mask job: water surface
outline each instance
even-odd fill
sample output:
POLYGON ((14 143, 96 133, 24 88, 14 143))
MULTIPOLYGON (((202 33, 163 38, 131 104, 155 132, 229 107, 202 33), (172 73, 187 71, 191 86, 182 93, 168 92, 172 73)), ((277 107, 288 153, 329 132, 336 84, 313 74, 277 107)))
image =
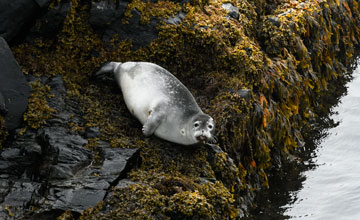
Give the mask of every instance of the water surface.
POLYGON ((360 219, 360 69, 359 66, 353 73, 353 80, 347 84, 348 88, 347 93, 341 100, 338 106, 333 109, 338 113, 331 116, 332 120, 339 121, 339 126, 330 129, 327 136, 321 142, 317 150, 315 160, 316 168, 302 173, 301 177, 305 178, 299 191, 289 192, 292 201, 288 204, 281 207, 285 211, 284 216, 289 216, 285 218, 300 220, 356 220, 360 219))

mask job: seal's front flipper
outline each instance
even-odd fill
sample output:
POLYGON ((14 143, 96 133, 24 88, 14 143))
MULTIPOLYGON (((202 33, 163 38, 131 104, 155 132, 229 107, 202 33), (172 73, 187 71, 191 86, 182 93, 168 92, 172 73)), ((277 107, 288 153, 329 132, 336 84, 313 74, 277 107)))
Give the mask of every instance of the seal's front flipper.
POLYGON ((165 116, 161 111, 150 111, 149 114, 150 114, 143 126, 142 130, 144 135, 147 136, 148 136, 152 135, 161 123, 165 116))

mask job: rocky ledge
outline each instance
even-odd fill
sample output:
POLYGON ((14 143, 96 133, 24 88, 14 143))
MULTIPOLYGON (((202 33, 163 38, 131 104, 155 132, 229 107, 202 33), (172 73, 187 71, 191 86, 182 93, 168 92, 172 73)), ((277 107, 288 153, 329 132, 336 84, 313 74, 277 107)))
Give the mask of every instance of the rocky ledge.
POLYGON ((304 138, 318 115, 328 112, 333 103, 338 84, 346 81, 348 76, 347 68, 352 66, 360 40, 360 8, 357 0, 275 0, 271 1, 239 0, 192 0, 174 1, 156 0, 148 1, 134 0, 124 1, 102 0, 85 1, 75 0, 2 0, 0 6, 0 145, 0 219, 11 219, 235 219, 246 218, 250 207, 256 206, 254 198, 258 190, 267 188, 272 172, 282 172, 283 164, 303 162, 297 155, 304 150, 304 138), (213 116, 217 124, 218 143, 214 145, 180 146, 153 137, 143 138, 140 124, 127 110, 119 90, 112 79, 94 80, 91 75, 106 61, 152 61, 171 71, 190 89, 205 112, 213 116))
MULTIPOLYGON (((77 103, 66 99, 66 90, 62 76, 57 76, 50 78, 42 77, 41 80, 29 75, 27 80, 33 85, 43 84, 48 87, 54 96, 48 103, 53 112, 51 119, 47 120, 45 125, 38 129, 20 130, 11 130, 15 125, 9 122, 21 121, 22 115, 16 114, 9 116, 5 113, 5 125, 11 133, 0 154, 0 173, 1 210, 0 215, 1 219, 16 218, 47 219, 61 214, 67 210, 79 213, 88 208, 94 206, 105 199, 114 186, 127 185, 125 178, 128 172, 140 162, 139 149, 111 148, 109 143, 101 141, 97 142, 97 158, 95 158, 94 153, 89 147, 89 138, 96 138, 99 134, 99 128, 91 127, 81 133, 75 132, 68 127, 68 122, 84 123, 77 103), (36 211, 30 212, 30 207, 39 207, 36 211)), ((9 98, 8 95, 14 94, 3 90, 8 100, 12 100, 18 105, 16 109, 25 111, 27 100, 23 101, 20 107, 14 99, 18 97, 24 99, 29 93, 29 84, 16 85, 16 83, 27 81, 23 75, 19 75, 14 84, 17 92, 24 90, 28 93, 9 98)), ((5 103, 6 113, 18 113, 12 110, 11 103, 5 103)), ((20 71, 16 65, 6 73, 13 75, 20 71)), ((12 56, 11 51, 7 50, 7 56, 2 56, 1 61, 12 56)), ((4 82, 9 82, 12 78, 3 74, 4 82)), ((7 65, 15 62, 5 61, 7 65)))

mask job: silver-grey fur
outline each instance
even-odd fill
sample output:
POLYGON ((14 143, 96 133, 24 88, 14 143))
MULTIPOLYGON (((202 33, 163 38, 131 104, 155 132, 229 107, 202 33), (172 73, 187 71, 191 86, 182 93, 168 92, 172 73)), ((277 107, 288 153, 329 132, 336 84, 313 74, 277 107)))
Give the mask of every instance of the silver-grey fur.
POLYGON ((153 63, 141 62, 129 62, 123 63, 115 62, 111 62, 104 65, 95 75, 103 74, 109 72, 114 73, 115 80, 122 90, 125 102, 129 110, 143 125, 143 135, 148 136, 154 134, 161 138, 178 144, 189 145, 201 142, 214 142, 215 124, 212 118, 208 115, 203 113, 190 92, 178 79, 165 69, 153 63))

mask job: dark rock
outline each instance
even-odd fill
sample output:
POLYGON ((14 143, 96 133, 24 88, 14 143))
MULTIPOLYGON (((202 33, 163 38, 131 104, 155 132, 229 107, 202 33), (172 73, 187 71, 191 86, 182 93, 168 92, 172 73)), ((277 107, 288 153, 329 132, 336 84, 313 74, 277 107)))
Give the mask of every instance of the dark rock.
POLYGON ((280 25, 279 18, 277 17, 268 17, 267 20, 271 22, 271 23, 277 27, 281 26, 280 25))
POLYGON ((51 2, 55 1, 53 0, 34 0, 38 5, 39 6, 42 8, 49 6, 51 2))
POLYGON ((5 104, 5 99, 1 92, 0 93, 0 115, 4 115, 8 112, 7 111, 5 104))
POLYGON ((5 125, 7 129, 11 130, 16 128, 20 126, 22 121, 22 116, 26 109, 28 104, 28 100, 30 89, 22 72, 12 53, 5 40, 0 36, 0 64, 1 68, 0 75, 0 93, 2 94, 5 105, 5 107, 1 107, 2 110, 6 109, 7 111, 5 117, 5 125))
POLYGON ((56 110, 56 113, 53 114, 51 118, 47 120, 47 124, 52 127, 62 126, 63 127, 67 127, 70 121, 74 123, 79 125, 83 123, 80 117, 80 110, 78 104, 71 100, 66 100, 66 89, 64 81, 60 75, 50 78, 43 79, 43 83, 49 86, 54 97, 47 99, 47 101, 50 107, 56 110))
POLYGON ((0 177, 0 202, 3 202, 5 198, 5 197, 9 191, 11 187, 12 183, 8 180, 9 176, 7 175, 2 174, 0 177))
MULTIPOLYGON (((112 188, 118 184, 137 163, 139 159, 139 149, 129 149, 111 148, 109 142, 99 141, 98 149, 101 157, 101 164, 93 165, 93 152, 84 147, 88 142, 83 136, 71 130, 68 125, 69 121, 79 124, 85 124, 81 117, 82 113, 79 104, 66 97, 66 88, 61 75, 50 78, 44 77, 40 80, 51 88, 51 92, 56 97, 48 99, 49 106, 57 110, 53 118, 47 121, 46 126, 36 131, 29 128, 23 135, 13 133, 7 148, 3 149, 0 153, 0 219, 8 219, 8 211, 1 209, 4 205, 12 205, 11 210, 16 219, 23 218, 30 211, 26 207, 36 207, 36 212, 30 215, 32 219, 54 219, 66 210, 72 211, 75 216, 87 208, 95 205, 103 200, 112 188)), ((86 130, 85 134, 88 138, 97 136, 101 133, 97 126, 86 130)))
POLYGON ((158 32, 156 28, 158 22, 155 18, 150 20, 149 24, 140 24, 140 12, 134 9, 132 12, 132 16, 128 24, 123 24, 121 20, 117 20, 105 33, 102 39, 106 42, 110 41, 116 33, 119 37, 118 40, 131 40, 134 48, 135 49, 146 46, 151 42, 155 40, 158 36, 158 32))
MULTIPOLYGON (((48 9, 41 18, 39 18, 41 26, 35 26, 30 29, 30 33, 28 34, 27 39, 30 40, 35 38, 39 36, 46 37, 51 37, 56 35, 61 29, 61 27, 66 17, 70 10, 71 2, 70 0, 66 0, 56 4, 55 6, 48 9)), ((37 0, 37 1, 39 5, 43 5, 43 7, 46 7, 49 1, 52 1, 50 0, 37 0)))
POLYGON ((247 101, 249 101, 251 97, 251 90, 249 89, 240 89, 242 90, 238 90, 237 93, 239 96, 243 98, 247 101))
MULTIPOLYGON (((127 173, 134 165, 138 159, 139 153, 138 149, 130 149, 110 148, 109 144, 105 142, 101 142, 101 155, 103 158, 103 163, 98 166, 91 165, 91 152, 81 146, 86 142, 81 137, 68 133, 65 128, 56 127, 54 128, 46 128, 35 138, 41 145, 42 149, 30 150, 25 151, 26 147, 24 145, 26 138, 34 138, 34 135, 27 135, 21 142, 14 145, 18 148, 4 150, 0 157, 0 170, 3 164, 11 171, 13 171, 12 167, 23 166, 33 169, 37 169, 36 172, 43 175, 39 182, 34 182, 28 179, 18 178, 12 173, 8 175, 1 171, 0 188, 0 206, 5 204, 17 207, 25 213, 27 206, 34 206, 38 207, 36 216, 48 216, 52 212, 58 210, 70 210, 74 212, 79 213, 87 208, 94 206, 103 200, 111 188, 116 185, 132 184, 132 181, 122 181, 118 184, 119 180, 125 178, 127 173), (20 154, 26 159, 29 154, 33 154, 41 152, 41 156, 34 160, 29 159, 30 164, 18 159, 20 154)), ((24 213, 16 213, 16 216, 22 217, 24 213)), ((4 214, 0 209, 0 217, 4 214)))
POLYGON ((263 108, 259 105, 261 104, 255 103, 254 104, 254 109, 252 113, 252 115, 254 126, 261 126, 261 124, 263 123, 263 119, 262 121, 264 115, 263 108))
POLYGON ((27 155, 31 158, 35 158, 35 156, 40 156, 42 153, 41 146, 37 143, 33 143, 31 144, 26 145, 22 148, 22 152, 26 155, 27 155))
POLYGON ((24 219, 24 215, 26 214, 27 210, 22 207, 28 207, 31 203, 34 196, 39 193, 42 184, 32 181, 23 179, 19 181, 14 181, 14 179, 0 179, 0 219, 8 220, 17 219, 24 219), (6 210, 3 208, 6 207, 6 210))
POLYGON ((57 97, 64 97, 62 96, 66 95, 66 90, 64 82, 61 76, 59 75, 54 77, 53 77, 47 80, 46 84, 51 87, 51 92, 57 97))
POLYGON ((41 184, 34 182, 30 182, 27 180, 23 181, 16 182, 11 186, 10 193, 7 194, 5 198, 3 203, 10 206, 18 206, 22 207, 27 206, 30 202, 34 193, 38 193, 37 192, 40 188, 41 184))
POLYGON ((110 143, 103 141, 99 140, 101 141, 98 141, 98 147, 103 149, 108 148, 110 148, 110 143))
POLYGON ((99 136, 100 135, 100 131, 99 127, 87 127, 85 131, 86 137, 89 138, 95 138, 99 136))
POLYGON ((184 18, 185 18, 186 14, 183 12, 179 12, 178 14, 173 17, 171 17, 167 19, 163 20, 167 23, 170 24, 177 25, 182 23, 184 18))
POLYGON ((222 8, 226 10, 227 12, 228 10, 228 17, 234 18, 235 19, 239 19, 239 9, 232 4, 230 3, 224 3, 223 5, 222 3, 222 8))
POLYGON ((92 2, 91 9, 91 15, 89 19, 89 21, 93 27, 94 27, 103 31, 113 22, 120 18, 122 18, 126 10, 127 6, 128 3, 124 2, 123 3, 119 3, 117 7, 115 1, 109 0, 103 0, 98 2, 94 1, 92 2))
POLYGON ((246 101, 250 101, 251 97, 251 90, 249 89, 241 89, 237 91, 236 91, 232 89, 227 89, 225 90, 231 94, 238 96, 245 99, 246 101))
POLYGON ((149 24, 140 24, 140 19, 141 13, 135 9, 132 10, 132 16, 129 20, 127 24, 123 23, 124 14, 126 10, 128 2, 119 1, 117 5, 111 0, 104 0, 97 2, 93 1, 90 13, 90 18, 89 20, 94 29, 98 31, 101 36, 104 42, 109 43, 113 39, 114 35, 118 35, 118 40, 131 40, 135 49, 146 46, 155 39, 157 38, 158 31, 157 31, 156 27, 158 23, 158 19, 151 19, 149 24))
POLYGON ((8 148, 4 149, 1 153, 1 157, 6 160, 9 160, 17 158, 20 156, 20 149, 14 148, 8 148))
POLYGON ((137 183, 128 179, 123 179, 119 181, 115 188, 125 188, 131 185, 135 184, 137 183))
POLYGON ((41 154, 41 148, 38 144, 35 139, 35 134, 28 132, 27 134, 22 136, 20 135, 15 137, 15 141, 12 142, 9 148, 5 148, 0 155, 0 174, 7 174, 12 177, 20 178, 22 176, 27 172, 31 176, 33 172, 32 172, 35 168, 34 164, 36 164, 41 154))
POLYGON ((92 160, 92 152, 82 146, 87 145, 87 140, 76 134, 70 134, 65 128, 61 127, 52 127, 50 128, 44 128, 40 133, 38 137, 39 142, 42 148, 43 156, 43 167, 40 174, 43 178, 46 178, 50 180, 57 179, 67 179, 75 175, 77 172, 90 164, 92 160))
POLYGON ((138 157, 138 149, 105 148, 107 149, 102 149, 104 160, 100 167, 88 166, 79 172, 72 178, 65 181, 52 181, 51 184, 49 193, 46 200, 52 204, 52 209, 70 210, 76 212, 80 212, 89 207, 94 206, 99 202, 103 200, 112 186, 116 185, 120 178, 123 178, 133 165, 133 161, 136 161, 138 157))
POLYGON ((103 158, 105 158, 102 165, 101 169, 99 170, 99 174, 110 183, 114 183, 122 174, 122 172, 128 172, 130 168, 134 166, 138 157, 139 150, 137 149, 110 148, 103 148, 105 149, 101 149, 103 158))
POLYGON ((209 155, 212 156, 210 155, 214 155, 218 153, 223 152, 223 151, 218 145, 214 144, 207 143, 207 145, 206 143, 207 149, 210 153, 209 155))
POLYGON ((78 181, 69 181, 67 185, 60 182, 55 182, 50 185, 50 189, 49 193, 46 198, 46 203, 50 203, 53 210, 59 209, 64 210, 69 210, 77 212, 80 212, 84 210, 89 207, 94 206, 101 201, 102 201, 106 193, 106 191, 109 187, 109 184, 105 181, 98 178, 93 178, 92 181, 89 177, 78 181))
POLYGON ((33 1, 25 0, 0 0, 0 36, 5 38, 7 41, 11 41, 21 31, 24 26, 33 20, 32 17, 36 14, 40 7, 33 1))
POLYGON ((209 163, 213 168, 215 172, 216 180, 221 180, 225 185, 229 185, 230 186, 235 184, 238 186, 234 189, 239 189, 244 186, 237 174, 239 170, 236 164, 232 158, 221 149, 218 145, 212 144, 207 144, 206 147, 208 154, 207 158, 209 163), (224 168, 219 170, 216 166, 218 155, 221 153, 226 155, 223 159, 223 163, 225 164, 224 168))

